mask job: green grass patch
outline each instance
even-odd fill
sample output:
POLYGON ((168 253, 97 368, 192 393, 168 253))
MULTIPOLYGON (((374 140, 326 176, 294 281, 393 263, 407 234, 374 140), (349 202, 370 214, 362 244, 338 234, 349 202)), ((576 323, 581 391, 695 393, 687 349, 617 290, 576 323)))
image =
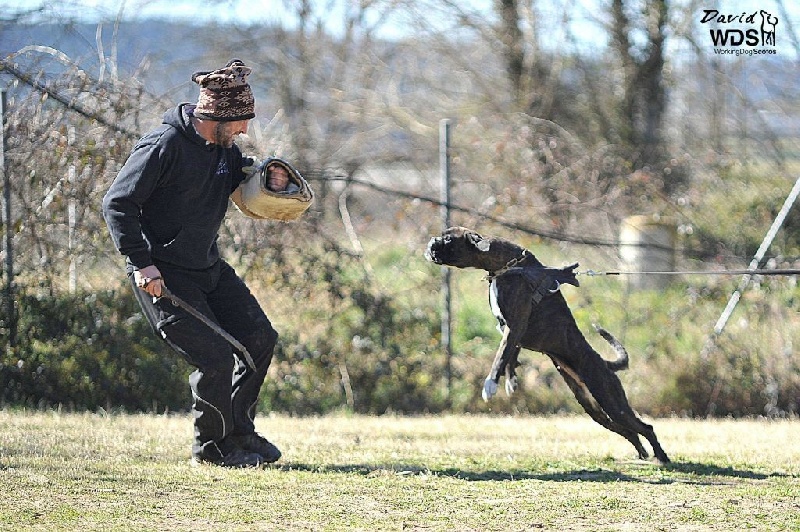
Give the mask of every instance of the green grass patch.
POLYGON ((188 464, 192 424, 188 415, 106 415, 0 411, 0 530, 488 530, 797 530, 800 524, 800 451, 794 443, 800 436, 800 421, 654 419, 652 423, 674 463, 666 466, 636 459, 632 447, 620 437, 599 427, 585 416, 423 416, 419 417, 336 415, 317 417, 274 416, 258 419, 258 428, 281 447, 285 455, 278 464, 259 470, 233 470, 188 464))

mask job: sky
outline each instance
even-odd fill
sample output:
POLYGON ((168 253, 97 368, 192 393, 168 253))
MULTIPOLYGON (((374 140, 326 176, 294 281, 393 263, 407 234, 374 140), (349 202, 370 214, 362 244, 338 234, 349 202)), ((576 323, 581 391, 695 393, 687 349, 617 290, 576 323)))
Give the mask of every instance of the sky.
MULTIPOLYGON (((0 5, 19 10, 22 5, 25 9, 45 8, 48 12, 71 16, 91 22, 101 19, 112 20, 122 11, 123 17, 140 19, 153 17, 203 21, 215 20, 225 23, 248 21, 255 23, 291 23, 285 14, 291 11, 286 9, 283 0, 52 0, 0 0, 0 5)), ((331 4, 343 12, 344 6, 354 0, 312 0, 314 4, 323 5, 331 4)))
MULTIPOLYGON (((9 13, 29 9, 43 8, 49 16, 73 17, 89 22, 114 20, 120 13, 127 19, 139 19, 151 17, 168 18, 202 22, 211 21, 278 25, 290 29, 297 26, 284 0, 0 0, 0 17, 7 17, 9 13)), ((548 29, 552 47, 557 47, 566 42, 567 30, 560 24, 563 10, 567 10, 572 21, 568 32, 578 38, 577 47, 590 51, 605 45, 606 33, 600 29, 605 15, 603 7, 610 0, 559 0, 554 2, 537 2, 537 9, 543 11, 543 19, 537 22, 548 29)), ((778 5, 782 3, 796 31, 800 35, 800 0, 710 0, 699 4, 693 0, 674 0, 670 3, 675 6, 692 5, 692 18, 695 23, 702 17, 704 9, 714 8, 723 14, 737 16, 743 13, 753 13, 763 9, 777 15, 782 13, 778 5)), ((345 11, 360 0, 311 0, 317 6, 333 7, 333 13, 324 19, 329 22, 331 33, 340 33, 345 11)), ((392 20, 381 25, 377 35, 388 39, 406 36, 415 28, 401 20, 392 20)), ((796 58, 796 47, 791 40, 785 20, 779 23, 777 32, 782 44, 780 51, 786 56, 796 58)), ((489 11, 494 0, 460 0, 456 5, 481 11, 489 11)), ((710 25, 697 25, 701 43, 708 40, 706 33, 710 25)), ((288 0, 289 5, 298 0, 288 0)))
MULTIPOLYGON (((152 17, 206 22, 212 20, 224 23, 249 23, 281 26, 292 30, 297 24, 286 4, 297 4, 298 0, 67 0, 0 0, 0 17, 9 13, 42 8, 45 12, 44 19, 67 17, 87 22, 108 21, 114 20, 120 14, 127 19, 140 19, 152 17)), ((575 5, 572 14, 574 31, 577 35, 592 36, 595 44, 601 35, 594 20, 594 3, 599 0, 560 0, 552 5, 575 5)), ((316 13, 331 13, 323 18, 329 25, 329 30, 335 34, 342 31, 344 16, 349 5, 357 4, 359 0, 310 0, 317 8, 316 13)), ((390 19, 381 23, 375 32, 379 37, 389 39, 405 37, 416 28, 404 20, 390 19)), ((480 12, 489 12, 494 0, 460 0, 456 5, 480 12)), ((558 26, 561 15, 552 12, 552 19, 542 22, 544 26, 558 26)), ((426 13, 428 23, 436 24, 435 15, 432 10, 426 13)), ((545 1, 540 9, 547 9, 550 4, 545 1)), ((374 8, 371 13, 378 13, 374 8)))

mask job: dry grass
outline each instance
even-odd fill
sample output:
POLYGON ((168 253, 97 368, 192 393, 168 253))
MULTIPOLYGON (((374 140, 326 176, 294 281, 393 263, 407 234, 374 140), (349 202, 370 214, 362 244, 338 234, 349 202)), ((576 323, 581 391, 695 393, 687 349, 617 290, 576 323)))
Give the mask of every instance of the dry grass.
POLYGON ((800 421, 654 419, 658 437, 675 462, 667 467, 635 459, 633 448, 619 436, 609 433, 585 417, 501 417, 479 416, 408 417, 329 416, 316 418, 269 417, 259 421, 259 428, 285 451, 278 465, 259 470, 227 470, 209 466, 191 467, 188 460, 191 423, 188 416, 108 415, 0 411, 0 530, 468 530, 796 530, 800 528, 800 421))

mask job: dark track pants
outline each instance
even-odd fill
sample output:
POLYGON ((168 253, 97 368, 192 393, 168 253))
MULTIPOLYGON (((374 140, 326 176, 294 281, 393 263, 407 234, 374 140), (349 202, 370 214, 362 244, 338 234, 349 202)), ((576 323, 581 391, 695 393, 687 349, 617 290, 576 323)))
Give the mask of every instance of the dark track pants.
POLYGON ((200 271, 183 269, 161 263, 156 264, 162 274, 165 283, 171 292, 217 323, 226 331, 244 345, 252 357, 257 369, 249 369, 240 356, 233 357, 234 349, 224 338, 166 298, 155 299, 134 285, 132 273, 130 277, 134 292, 149 322, 168 344, 182 355, 196 370, 190 375, 189 382, 193 398, 194 431, 193 456, 206 459, 219 459, 234 449, 224 439, 231 434, 247 434, 255 431, 254 418, 259 392, 266 376, 278 335, 251 292, 228 264, 221 260, 209 269, 200 271))

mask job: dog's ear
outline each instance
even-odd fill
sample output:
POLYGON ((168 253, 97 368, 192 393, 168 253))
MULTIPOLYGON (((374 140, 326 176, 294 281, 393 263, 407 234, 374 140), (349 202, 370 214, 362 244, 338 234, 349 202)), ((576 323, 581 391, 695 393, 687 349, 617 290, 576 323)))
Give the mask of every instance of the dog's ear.
POLYGON ((488 251, 490 247, 490 241, 486 240, 479 234, 474 232, 470 232, 467 236, 470 243, 472 243, 479 251, 484 252, 488 251))

